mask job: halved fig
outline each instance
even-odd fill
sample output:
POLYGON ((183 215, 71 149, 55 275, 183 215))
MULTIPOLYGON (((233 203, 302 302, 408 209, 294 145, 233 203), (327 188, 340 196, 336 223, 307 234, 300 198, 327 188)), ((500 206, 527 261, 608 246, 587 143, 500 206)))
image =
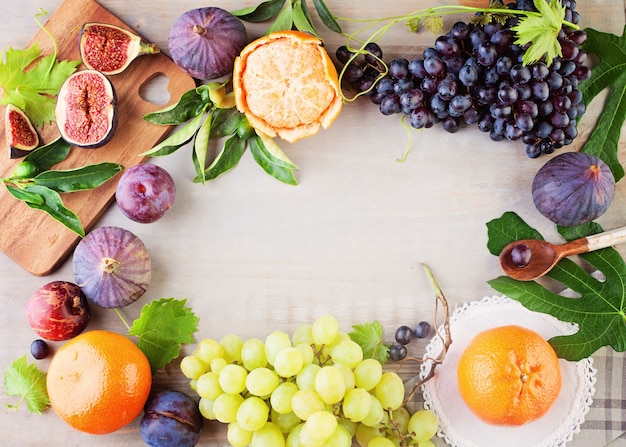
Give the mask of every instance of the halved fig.
POLYGON ((82 62, 89 69, 95 69, 106 75, 113 75, 123 72, 137 56, 148 54, 158 54, 160 50, 157 45, 147 42, 139 36, 129 31, 114 25, 90 22, 83 25, 79 35, 79 49, 82 62))
POLYGON ((9 157, 13 159, 23 157, 39 146, 39 137, 37 132, 25 112, 13 104, 8 104, 6 108, 5 117, 5 132, 6 142, 9 153, 9 157))
POLYGON ((78 71, 71 75, 63 84, 58 95, 55 110, 56 123, 63 139, 73 145, 86 148, 95 148, 100 147, 109 142, 113 135, 117 126, 117 101, 114 86, 106 76, 97 70, 86 69, 78 71))

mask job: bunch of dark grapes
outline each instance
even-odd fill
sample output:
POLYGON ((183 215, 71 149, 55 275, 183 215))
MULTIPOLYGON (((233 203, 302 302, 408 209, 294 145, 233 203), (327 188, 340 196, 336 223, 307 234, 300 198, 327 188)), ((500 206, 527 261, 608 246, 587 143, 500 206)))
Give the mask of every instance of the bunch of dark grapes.
MULTIPOLYGON (((428 128, 439 122, 447 132, 456 132, 465 124, 477 125, 480 130, 489 134, 492 140, 523 141, 526 145, 526 153, 531 159, 546 154, 571 143, 577 135, 576 120, 586 111, 578 85, 590 76, 590 69, 585 65, 586 53, 579 47, 586 39, 586 32, 563 27, 558 36, 563 56, 555 58, 549 66, 541 61, 527 65, 522 64, 525 48, 515 44, 513 28, 519 19, 511 16, 504 24, 495 21, 482 25, 460 22, 455 23, 447 34, 438 37, 433 46, 424 50, 422 56, 413 59, 397 58, 389 62, 387 74, 383 77, 382 50, 378 44, 370 43, 363 49, 368 53, 357 58, 344 46, 338 48, 336 54, 338 60, 346 65, 343 80, 356 92, 366 92, 384 115, 401 113, 406 115, 411 126, 418 129, 428 128)), ((561 0, 566 9, 566 20, 577 25, 580 20, 575 0, 561 0)), ((512 9, 535 11, 532 0, 519 0, 506 6, 512 9)))

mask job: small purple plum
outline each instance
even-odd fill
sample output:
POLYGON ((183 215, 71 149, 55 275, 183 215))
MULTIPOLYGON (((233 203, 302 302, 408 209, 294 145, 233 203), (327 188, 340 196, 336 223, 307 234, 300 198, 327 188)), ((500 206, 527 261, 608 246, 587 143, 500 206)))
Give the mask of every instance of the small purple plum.
POLYGON ((199 410, 198 404, 189 396, 181 392, 173 390, 163 390, 149 397, 144 409, 144 414, 140 423, 140 433, 145 443, 152 447, 168 447, 172 446, 185 447, 193 447, 198 443, 204 420, 199 410))
POLYGON ((122 175, 118 183, 115 196, 117 204, 124 215, 135 222, 144 223, 151 223, 161 218, 171 207, 175 201, 176 191, 174 180, 166 170, 158 166, 147 163, 141 163, 126 170, 122 175))
POLYGON ((53 281, 37 289, 28 300, 26 310, 29 323, 34 331, 42 338, 53 341, 59 341, 71 339, 81 333, 87 326, 91 318, 91 313, 87 299, 78 285, 65 281, 53 281))

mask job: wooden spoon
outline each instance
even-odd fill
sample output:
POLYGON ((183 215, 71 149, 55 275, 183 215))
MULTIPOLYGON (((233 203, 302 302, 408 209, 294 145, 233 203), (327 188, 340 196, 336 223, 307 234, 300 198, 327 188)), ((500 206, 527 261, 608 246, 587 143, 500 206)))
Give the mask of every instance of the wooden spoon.
POLYGON ((501 266, 504 272, 513 279, 524 281, 530 281, 545 275, 564 257, 584 253, 619 244, 626 241, 626 227, 621 228, 574 240, 564 244, 557 245, 541 240, 527 239, 513 242, 504 247, 499 256, 501 266))

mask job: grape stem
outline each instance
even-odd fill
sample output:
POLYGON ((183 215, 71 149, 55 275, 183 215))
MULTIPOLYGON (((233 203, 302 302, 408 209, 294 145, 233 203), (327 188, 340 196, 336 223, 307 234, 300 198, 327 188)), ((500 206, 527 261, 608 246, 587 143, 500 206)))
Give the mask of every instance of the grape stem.
POLYGON ((432 272, 426 264, 421 263, 431 284, 434 289, 436 299, 434 323, 435 335, 441 340, 442 348, 440 354, 435 358, 429 357, 422 359, 408 357, 401 363, 400 368, 408 361, 412 360, 420 362, 427 362, 431 363, 431 367, 426 375, 420 379, 416 381, 410 393, 405 398, 403 405, 405 405, 412 400, 416 392, 421 386, 434 377, 436 367, 443 362, 452 342, 450 327, 450 315, 448 302, 432 272), (443 310, 444 315, 443 330, 442 334, 437 323, 437 315, 440 305, 443 310))

